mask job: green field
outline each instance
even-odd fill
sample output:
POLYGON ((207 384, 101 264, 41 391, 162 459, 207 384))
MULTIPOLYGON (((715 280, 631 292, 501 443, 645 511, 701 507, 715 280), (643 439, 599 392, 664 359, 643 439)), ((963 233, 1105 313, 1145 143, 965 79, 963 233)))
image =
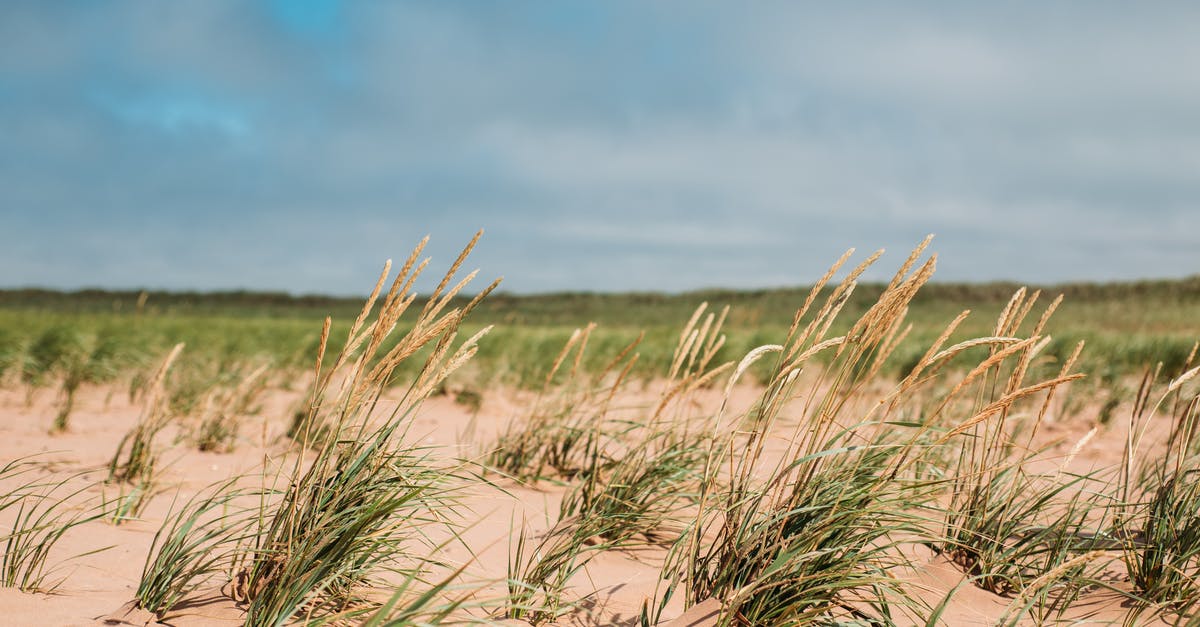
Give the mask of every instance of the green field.
MULTIPOLYGON (((0 376, 33 375, 52 366, 36 362, 55 357, 32 354, 40 343, 54 349, 97 354, 97 376, 142 369, 179 341, 188 344, 181 363, 217 376, 221 370, 250 362, 267 362, 277 369, 306 368, 313 357, 324 316, 334 319, 333 348, 361 307, 361 299, 246 292, 187 293, 150 291, 139 308, 141 292, 0 290, 0 376)), ((707 302, 712 312, 729 305, 723 357, 731 358, 779 337, 806 296, 808 287, 754 291, 710 290, 681 293, 561 293, 530 295, 492 294, 469 316, 463 332, 494 324, 469 370, 458 377, 471 385, 505 384, 536 385, 571 331, 594 321, 593 355, 605 355, 645 333, 636 374, 649 377, 663 372, 682 326, 699 304, 707 302)), ((1081 339, 1087 342, 1080 365, 1085 372, 1112 378, 1137 373, 1161 360, 1168 372, 1177 371, 1200 334, 1200 276, 1181 280, 1030 286, 1042 292, 1042 305, 1061 293, 1065 299, 1047 327, 1053 340, 1043 354, 1061 360, 1081 339)), ((954 337, 989 335, 995 319, 1020 285, 1003 283, 977 284, 930 283, 913 300, 907 318, 914 328, 891 362, 896 374, 912 363, 949 322, 963 310, 973 311, 954 337)), ((853 293, 840 320, 855 320, 879 295, 884 285, 863 283, 853 293)))

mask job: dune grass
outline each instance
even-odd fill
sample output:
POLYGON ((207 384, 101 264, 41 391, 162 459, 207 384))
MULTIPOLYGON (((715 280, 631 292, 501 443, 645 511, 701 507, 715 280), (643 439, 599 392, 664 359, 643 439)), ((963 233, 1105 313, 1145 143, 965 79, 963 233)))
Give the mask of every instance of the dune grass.
MULTIPOLYGON (((555 360, 533 411, 503 433, 489 459, 509 475, 533 481, 551 476, 570 483, 556 522, 540 539, 517 535, 508 615, 538 622, 553 619, 573 605, 562 593, 597 551, 619 549, 639 535, 641 543, 671 528, 687 510, 664 571, 668 584, 643 610, 643 624, 652 624, 672 596, 682 592, 689 605, 715 597, 728 624, 791 624, 846 620, 888 625, 938 614, 890 573, 906 565, 911 546, 932 546, 962 568, 970 584, 1013 599, 1002 621, 1051 620, 1088 588, 1100 585, 1098 574, 1116 550, 1137 546, 1133 533, 1113 531, 1113 513, 1129 504, 1116 499, 1105 473, 1075 474, 1066 468, 1091 433, 1049 472, 1028 470, 1043 452, 1030 448, 1046 414, 1067 385, 1085 376, 1074 371, 1084 347, 1081 341, 1063 358, 1043 356, 1053 340, 1044 331, 1060 300, 1053 301, 1026 332, 1020 330, 1040 297, 1021 288, 1013 295, 992 329, 944 348, 968 314, 964 311, 913 359, 898 350, 912 329, 905 321, 912 302, 933 272, 934 259, 918 264, 922 247, 913 253, 871 307, 838 325, 858 278, 877 257, 868 258, 832 290, 824 286, 845 261, 844 257, 809 294, 780 343, 751 349, 734 368, 716 366, 713 374, 728 375, 725 403, 717 417, 688 417, 682 424, 712 429, 683 453, 668 446, 676 425, 649 406, 628 427, 606 417, 608 393, 622 377, 583 381, 573 366, 561 388, 548 393, 549 383, 565 362, 577 365, 594 327, 578 330, 555 360), (743 412, 728 407, 733 384, 772 357, 761 396, 743 412), (899 382, 886 386, 889 359, 910 359, 899 382), (813 373, 805 389, 797 389, 806 371, 813 373), (681 497, 650 500, 650 494, 681 497)), ((722 344, 697 322, 698 311, 685 328, 666 387, 681 364, 713 359, 722 344)), ((699 387, 705 368, 677 389, 699 387)), ((1189 507, 1188 494, 1172 497, 1189 507)))
MULTIPOLYGON (((1193 382, 1200 370, 1194 367, 1167 383, 1165 390, 1155 385, 1161 368, 1146 373, 1129 418, 1128 441, 1122 463, 1118 515, 1116 529, 1127 541, 1122 557, 1132 583, 1145 602, 1175 607, 1186 606, 1200 594, 1200 439, 1197 435, 1200 418, 1200 391, 1193 382), (1146 451, 1143 439, 1148 425, 1159 420, 1169 420, 1169 435, 1164 452, 1146 451)), ((1194 347, 1185 363, 1191 367, 1197 354, 1194 347)))
POLYGON ((240 370, 234 370, 233 385, 217 386, 208 392, 199 413, 199 421, 194 427, 190 438, 198 450, 216 452, 232 452, 237 446, 243 420, 246 415, 254 412, 256 399, 265 390, 268 365, 263 364, 244 373, 240 370))
POLYGON ((185 346, 178 343, 164 358, 147 385, 147 389, 142 398, 143 408, 136 424, 121 440, 108 466, 108 481, 138 485, 148 489, 154 485, 158 466, 158 453, 155 447, 155 438, 171 421, 174 416, 171 412, 166 395, 166 380, 172 366, 185 346))
POLYGON ((181 505, 172 507, 153 539, 135 596, 137 605, 161 617, 202 586, 222 576, 228 580, 245 544, 254 539, 249 532, 257 511, 239 502, 269 496, 256 490, 240 487, 236 478, 217 484, 199 492, 181 505))
MULTIPOLYGON (((259 304, 268 312, 293 311, 279 320, 181 301, 154 311, 154 295, 119 312, 87 312, 25 324, 0 336, 0 382, 34 390, 59 385, 56 428, 67 429, 75 395, 86 384, 123 375, 144 410, 112 458, 101 505, 80 507, 74 485, 53 478, 0 494, 0 513, 15 514, 0 570, 6 585, 35 590, 53 587, 48 553, 67 531, 102 516, 117 524, 139 516, 151 496, 162 493, 158 435, 174 425, 187 445, 211 453, 229 452, 241 442, 242 421, 265 386, 293 379, 306 387, 285 439, 266 442, 262 466, 174 503, 153 540, 136 594, 138 606, 165 618, 190 596, 217 588, 245 611, 245 625, 352 623, 391 625, 518 619, 534 624, 589 619, 590 567, 602 554, 636 554, 661 568, 661 584, 641 609, 641 625, 657 625, 673 602, 717 604, 722 625, 937 624, 967 585, 1004 599, 1000 625, 1076 620, 1072 606, 1098 588, 1128 595, 1131 621, 1150 613, 1189 625, 1200 593, 1200 400, 1193 313, 1200 310, 1198 283, 1065 290, 1067 299, 1009 285, 956 291, 931 283, 937 261, 922 242, 886 283, 864 283, 880 252, 852 266, 848 251, 808 291, 704 294, 741 302, 749 311, 670 296, 491 297, 497 282, 470 296, 474 272, 458 277, 477 235, 426 296, 413 287, 428 265, 421 242, 390 281, 390 261, 362 307, 350 312, 341 301, 278 296, 259 304), (512 522, 507 573, 502 581, 466 583, 467 566, 437 557, 450 544, 463 542, 463 489, 508 481, 562 494, 542 533, 512 522), (461 460, 411 441, 412 418, 431 394, 452 393, 478 411, 493 384, 532 390, 528 400, 477 460, 461 460), (1071 463, 1094 435, 1118 427, 1130 433, 1120 465, 1078 474, 1071 463), (916 556, 961 570, 962 584, 936 600, 900 575, 918 566, 916 556), (1094 411, 1094 429, 1075 443, 1045 445, 1047 424, 1094 411), (525 319, 544 326, 492 329, 488 322, 525 319), (1144 301, 1116 309, 1106 291, 1144 301), (1137 383, 1129 374, 1149 359, 1155 364, 1137 383), (350 316, 346 322, 314 314, 322 307, 350 316), (504 586, 504 598, 481 598, 488 585, 504 586), (1165 442, 1144 437, 1165 424, 1165 442), (983 316, 962 309, 982 301, 983 316), (596 323, 571 317, 601 312, 596 323)), ((0 468, 0 481, 33 471, 25 461, 0 468)), ((16 309, 0 311, 9 321, 27 315, 16 309)))
MULTIPOLYGON (((220 490, 169 517, 155 556, 147 566, 139 599, 143 606, 162 613, 219 567, 233 572, 228 594, 246 607, 246 625, 282 625, 300 611, 307 617, 365 615, 379 610, 379 602, 367 595, 367 585, 390 571, 414 580, 435 563, 428 555, 426 528, 432 525, 452 527, 456 469, 432 460, 427 451, 404 440, 411 414, 446 377, 473 356, 481 332, 455 345, 458 327, 474 305, 448 306, 476 274, 450 285, 476 240, 472 241, 449 269, 433 295, 401 337, 385 351, 380 349, 413 303, 412 286, 428 261, 419 261, 424 242, 416 247, 390 286, 377 317, 370 312, 389 275, 390 261, 352 327, 340 352, 327 362, 326 352, 331 325, 327 318, 321 335, 308 408, 293 462, 280 468, 277 494, 264 486, 259 504, 234 515, 220 515, 199 526, 196 521, 228 501, 220 490), (432 348, 397 407, 385 413, 376 411, 383 392, 391 386, 398 366, 426 347, 432 348)), ((480 300, 495 287, 495 282, 476 297, 480 300)))
MULTIPOLYGON (((977 380, 971 414, 992 413, 995 419, 974 423, 962 441, 946 519, 946 542, 941 546, 959 566, 976 576, 977 586, 1005 595, 1025 589, 1026 585, 1090 548, 1081 539, 1095 522, 1088 515, 1108 505, 1086 496, 1085 484, 1098 479, 1061 472, 1029 473, 1027 465, 1038 453, 1030 448, 1058 388, 1083 376, 1071 372, 1083 347, 1080 343, 1051 380, 1025 385, 1036 354, 1045 346, 1045 326, 1062 299, 1050 303, 1025 339, 1014 337, 1040 296, 1020 289, 1003 311, 993 333, 990 355, 967 376, 977 380), (1034 415, 1027 420, 1025 441, 1021 441, 1013 424, 1020 417, 1018 401, 1045 394, 1040 406, 1029 407, 1034 415)), ((953 392, 933 413, 939 414, 955 400, 953 392)), ((967 386, 959 384, 954 391, 967 391, 967 386)))
POLYGON ((0 513, 11 514, 12 522, 6 533, 0 534, 0 585, 28 592, 53 592, 62 582, 57 573, 71 560, 105 550, 109 547, 97 547, 57 563, 50 563, 51 553, 66 533, 79 526, 100 518, 104 515, 103 509, 82 503, 80 498, 87 486, 72 486, 78 476, 71 476, 60 479, 39 477, 38 466, 34 458, 22 458, 0 466, 0 481, 9 482, 20 481, 19 487, 0 494, 0 513))

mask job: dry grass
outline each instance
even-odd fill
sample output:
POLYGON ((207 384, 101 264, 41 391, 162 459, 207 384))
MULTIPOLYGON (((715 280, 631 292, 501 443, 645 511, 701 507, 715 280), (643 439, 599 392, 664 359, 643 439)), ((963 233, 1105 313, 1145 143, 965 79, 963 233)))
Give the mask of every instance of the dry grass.
MULTIPOLYGON (((1192 355, 1147 373, 1133 398, 1125 454, 1119 465, 1081 475, 1070 468, 1101 424, 1057 459, 1044 444, 1049 413, 1078 391, 1087 350, 1081 341, 1062 349, 1050 333, 1061 299, 1018 288, 993 323, 976 324, 967 312, 950 311, 935 327, 919 329, 909 317, 937 266, 924 241, 864 303, 855 294, 879 252, 852 266, 850 250, 798 302, 789 324, 751 346, 731 347, 726 327, 734 309, 699 306, 672 337, 649 387, 634 374, 645 361, 646 336, 611 343, 595 323, 578 328, 537 367, 538 391, 481 455, 485 477, 472 473, 473 464, 415 444, 408 431, 421 404, 482 349, 489 327, 467 333, 465 319, 497 285, 466 295, 475 272, 459 277, 476 235, 429 294, 418 299, 413 288, 428 263, 420 243, 393 277, 388 263, 369 298, 348 327, 325 320, 316 337, 305 397, 286 438, 265 448, 261 466, 174 504, 155 538, 136 596, 140 606, 163 617, 199 591, 217 587, 243 609, 247 626, 317 623, 415 624, 513 618, 536 624, 588 616, 587 573, 598 555, 642 551, 661 569, 661 584, 641 610, 641 625, 657 624, 675 603, 719 605, 721 625, 937 624, 966 585, 1004 598, 1000 624, 1070 620, 1073 605, 1101 586, 1127 595, 1133 619, 1153 613, 1182 622, 1193 620, 1200 570, 1199 370, 1192 355), (434 557, 449 544, 466 544, 459 494, 506 481, 562 493, 544 534, 513 523, 505 581, 468 581, 467 566, 434 557), (962 573, 964 583, 936 604, 902 578, 918 552, 931 550, 962 573), (1160 445, 1142 437, 1161 421, 1170 437, 1160 445), (1099 576, 1117 567, 1127 582, 1099 576), (500 584, 502 599, 483 592, 500 584)), ((267 366, 243 369, 217 383, 189 373, 187 384, 171 388, 179 344, 139 386, 143 413, 112 459, 108 480, 121 491, 99 513, 119 522, 136 516, 156 489, 158 434, 189 406, 196 409, 190 443, 204 451, 229 451, 239 442, 240 421, 273 371, 267 366)), ((45 549, 87 516, 37 491, 16 490, 0 497, 0 510, 18 508, 4 563, 8 586, 45 587, 45 549)), ((66 366, 26 369, 28 385, 43 385, 66 366)), ((51 338, 41 352, 69 354, 51 338)))

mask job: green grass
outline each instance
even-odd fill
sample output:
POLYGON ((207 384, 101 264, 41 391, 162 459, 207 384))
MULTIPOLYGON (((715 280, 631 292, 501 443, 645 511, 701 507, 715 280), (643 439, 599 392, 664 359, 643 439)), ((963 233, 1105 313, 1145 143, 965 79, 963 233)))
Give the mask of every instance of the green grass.
MULTIPOLYGON (((72 480, 77 477, 55 478, 39 478, 36 462, 31 458, 23 458, 9 462, 0 468, 0 480, 6 481, 21 480, 21 486, 0 495, 0 513, 11 512, 12 522, 6 532, 0 533, 0 585, 28 592, 52 592, 62 581, 55 578, 62 563, 52 564, 49 560, 51 553, 64 535, 75 528, 104 516, 103 508, 81 504, 78 499, 88 487, 71 487, 72 480)), ((98 547, 70 558, 66 561, 106 550, 109 547, 98 547)))
MULTIPOLYGON (((810 289, 642 294, 489 295, 496 284, 469 298, 455 276, 473 241, 428 298, 412 295, 422 243, 385 293, 387 268, 365 306, 346 299, 241 293, 216 294, 0 292, 0 384, 28 391, 58 386, 57 428, 68 428, 74 396, 86 384, 119 379, 145 411, 114 456, 109 471, 120 495, 89 511, 67 507, 74 493, 52 480, 0 495, 0 511, 16 515, 2 564, 7 586, 48 588, 47 554, 67 530, 101 516, 118 524, 136 516, 157 487, 157 434, 178 419, 191 446, 208 451, 231 451, 263 385, 301 381, 304 398, 283 448, 252 473, 214 486, 171 508, 154 539, 136 595, 140 606, 163 617, 197 591, 218 586, 244 609, 246 625, 366 621, 391 625, 506 617, 544 624, 585 609, 588 592, 576 593, 593 558, 610 551, 642 551, 658 559, 663 583, 642 610, 642 625, 654 625, 671 599, 720 605, 722 625, 936 623, 959 587, 939 605, 896 576, 915 552, 932 550, 963 571, 964 582, 1006 599, 1002 624, 1061 620, 1070 606, 1097 586, 1128 587, 1133 612, 1154 612, 1193 625, 1200 564, 1200 408, 1194 344, 1200 331, 1200 280, 1054 286, 1041 292, 1002 285, 931 284, 934 263, 919 246, 887 283, 859 283, 877 256, 849 269, 847 255, 810 289), (459 494, 463 487, 509 480, 563 492, 543 535, 513 525, 507 576, 505 598, 481 600, 460 581, 465 569, 431 558, 448 542, 463 542, 459 494), (525 387, 533 399, 481 455, 487 478, 469 473, 470 464, 413 444, 405 437, 413 415, 428 396, 445 392, 476 411, 493 384, 525 387), (1098 432, 1129 418, 1130 439, 1121 465, 1080 476, 1035 444, 1051 409, 1062 416, 1095 411, 1098 432), (1155 421, 1168 421, 1171 438, 1153 449, 1139 434, 1155 421), (1115 586, 1099 577, 1109 567, 1124 568, 1129 580, 1115 586), (757 382, 750 405, 734 405, 746 382, 757 382), (643 406, 617 405, 642 383, 643 406), (700 394, 720 402, 714 411, 698 412, 700 394)), ((29 469, 15 461, 0 476, 29 469)))
POLYGON ((142 398, 143 408, 136 424, 120 441, 108 466, 108 481, 126 483, 141 486, 147 493, 155 483, 158 461, 155 438, 174 418, 166 391, 167 382, 172 366, 185 347, 178 343, 166 356, 149 380, 142 398))
MULTIPOLYGON (((139 588, 139 604, 157 613, 164 613, 218 570, 230 572, 229 594, 246 608, 246 626, 284 625, 303 609, 307 620, 340 620, 372 613, 381 620, 393 620, 394 608, 370 598, 368 587, 390 572, 411 583, 437 564, 425 530, 436 525, 454 530, 455 492, 459 480, 455 466, 433 460, 427 450, 405 442, 405 434, 413 412, 449 375, 473 356, 482 332, 460 341, 459 326, 471 307, 450 305, 474 274, 451 287, 450 283, 475 241, 471 242, 451 267, 429 303, 412 308, 411 285, 424 266, 415 264, 424 245, 419 244, 394 280, 375 317, 369 315, 388 276, 389 264, 337 352, 327 354, 332 324, 326 318, 317 348, 315 374, 304 419, 293 436, 297 447, 295 459, 281 466, 273 482, 283 486, 278 492, 264 487, 258 505, 237 507, 231 502, 232 484, 213 490, 168 518, 158 535, 139 588), (420 362, 401 402, 389 413, 375 411, 384 391, 397 380, 399 366, 414 358, 420 362), (389 341, 403 314, 414 311, 413 321, 389 341), (232 513, 216 513, 230 505, 232 513)), ((399 612, 419 613, 427 604, 419 603, 399 612)))
MULTIPOLYGON (((1191 381, 1200 370, 1193 369, 1162 386, 1156 384, 1158 371, 1146 373, 1129 418, 1129 438, 1122 467, 1116 532, 1131 539, 1122 554, 1132 584, 1146 602, 1177 607, 1194 601, 1200 594, 1200 433, 1200 390, 1191 381), (1145 451, 1141 436, 1149 423, 1168 420, 1170 435, 1163 451, 1145 451)), ((1196 356, 1194 350, 1185 362, 1190 367, 1196 356)))
MULTIPOLYGON (((213 364, 205 370, 216 373, 230 364, 251 359, 267 360, 277 368, 304 370, 316 347, 321 320, 328 315, 344 322, 333 328, 333 353, 359 308, 359 299, 238 292, 200 294, 151 292, 143 309, 137 307, 139 292, 0 290, 0 381, 15 368, 25 368, 30 381, 45 381, 49 368, 39 346, 66 329, 87 344, 120 346, 124 354, 111 363, 127 374, 142 368, 180 341, 192 348, 180 368, 187 371, 190 362, 213 364)), ((574 330, 594 321, 598 326, 590 339, 596 350, 583 367, 594 370, 604 367, 602 356, 644 334, 641 346, 642 357, 632 377, 648 377, 665 371, 675 346, 678 321, 684 320, 703 302, 731 305, 721 359, 732 360, 788 330, 796 303, 806 298, 807 287, 750 291, 708 290, 676 294, 639 293, 633 294, 564 293, 522 296, 497 293, 479 304, 462 330, 468 334, 489 325, 497 326, 489 342, 483 343, 473 365, 458 375, 479 384, 500 383, 539 387, 556 353, 574 330)), ((1180 280, 1101 284, 1069 284, 1041 287, 1044 294, 1063 294, 1066 298, 1056 317, 1059 330, 1042 354, 1064 360, 1082 339, 1089 345, 1078 366, 1082 372, 1137 374, 1146 366, 1163 360, 1167 372, 1177 374, 1196 336, 1200 314, 1200 277, 1180 280)), ((928 284, 912 299, 907 319, 914 324, 911 346, 932 343, 943 323, 965 308, 974 312, 952 340, 984 335, 1017 286, 1009 284, 928 284)), ((868 309, 886 286, 861 283, 846 300, 842 319, 852 320, 868 309)), ((904 349, 888 367, 902 373, 919 355, 916 349, 904 349)), ((411 373, 404 365, 398 374, 408 377, 411 373)), ((840 319, 831 331, 843 331, 840 319)))
POLYGON ((199 413, 199 421, 194 427, 190 438, 198 450, 226 453, 231 452, 237 447, 242 421, 246 415, 257 412, 256 401, 265 388, 267 365, 262 365, 256 368, 229 370, 229 382, 210 390, 199 413))
MULTIPOLYGON (((1086 590, 1102 584, 1098 576, 1119 549, 1132 550, 1136 533, 1112 531, 1112 513, 1121 507, 1105 474, 1078 475, 1064 471, 1070 457, 1048 473, 1027 470, 1040 454, 1029 447, 1049 407, 1067 384, 1079 380, 1080 342, 1064 354, 1046 332, 1055 301, 1030 325, 1023 325, 1039 295, 1021 289, 1005 303, 995 324, 965 326, 960 316, 939 334, 913 334, 908 320, 933 265, 914 266, 914 256, 868 309, 852 309, 855 270, 838 288, 816 288, 774 342, 746 352, 729 382, 754 375, 767 386, 745 414, 683 417, 684 429, 696 429, 683 452, 664 445, 677 427, 652 404, 626 425, 606 417, 606 400, 624 378, 590 378, 578 373, 598 329, 591 325, 575 333, 551 362, 543 389, 530 411, 502 433, 489 459, 507 475, 534 481, 548 477, 570 483, 556 522, 544 536, 518 534, 510 568, 508 616, 539 622, 555 619, 578 603, 562 597, 567 584, 598 552, 647 543, 682 520, 663 574, 669 583, 642 611, 646 626, 673 595, 683 594, 689 606, 715 597, 722 604, 722 624, 902 623, 939 614, 890 574, 907 563, 905 546, 921 544, 946 553, 973 585, 1012 598, 1001 622, 1052 621, 1086 590), (795 398, 807 398, 783 458, 765 453, 795 398), (818 373, 807 389, 795 388, 803 370, 818 373), (963 329, 977 328, 979 340, 963 340, 963 329)), ((685 327, 670 360, 665 390, 694 388, 708 368, 727 374, 718 360, 726 343, 707 336, 711 318, 698 327, 698 312, 685 327), (703 364, 674 388, 675 375, 695 362, 703 364)), ((1181 555, 1175 569, 1195 563, 1187 531, 1180 533, 1178 509, 1168 537, 1181 555)), ((1192 508, 1194 491, 1173 490, 1163 501, 1192 508)), ((626 354, 600 350, 597 363, 619 363, 626 354)), ((1188 356, 1165 355, 1175 372, 1190 366, 1188 356)))
POLYGON ((1018 290, 992 331, 997 338, 1013 337, 1008 345, 992 344, 989 357, 967 375, 971 385, 964 379, 931 413, 935 418, 954 405, 960 394, 970 400, 969 415, 992 417, 971 425, 959 450, 946 515, 946 540, 940 548, 975 578, 976 585, 1003 595, 1024 590, 1028 584, 1092 547, 1082 539, 1097 521, 1089 514, 1105 510, 1108 503, 1095 494, 1101 483, 1098 478, 1061 472, 1031 473, 1025 468, 1039 456, 1031 445, 1058 388, 1082 376, 1071 372, 1084 346, 1078 345, 1057 370, 1043 372, 1048 381, 1028 384, 1026 379, 1035 367, 1048 322, 1060 301, 1050 303, 1022 341, 1017 337, 1025 319, 1035 309, 1040 293, 1018 290))
POLYGON ((139 606, 162 617, 201 586, 223 575, 227 579, 232 576, 231 571, 241 552, 241 548, 255 539, 250 531, 255 520, 255 510, 238 503, 244 499, 264 498, 268 496, 252 489, 239 488, 235 479, 217 484, 201 491, 178 507, 174 505, 153 539, 135 597, 139 606))

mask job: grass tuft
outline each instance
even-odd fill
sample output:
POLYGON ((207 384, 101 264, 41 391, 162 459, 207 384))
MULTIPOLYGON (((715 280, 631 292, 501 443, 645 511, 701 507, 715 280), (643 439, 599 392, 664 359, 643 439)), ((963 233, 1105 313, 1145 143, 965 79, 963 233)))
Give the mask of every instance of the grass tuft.
MULTIPOLYGON (((104 512, 94 507, 81 507, 75 501, 89 486, 70 488, 75 476, 58 480, 31 479, 20 488, 0 495, 0 512, 13 510, 13 521, 7 533, 0 537, 3 542, 3 552, 0 556, 0 585, 28 592, 51 592, 63 582, 55 576, 62 564, 49 565, 50 553, 67 532, 79 526, 102 517, 104 512)), ((36 464, 28 457, 8 463, 0 469, 0 480, 7 481, 24 478, 36 471, 36 464)), ((82 553, 69 558, 63 562, 106 550, 108 546, 82 553)))

